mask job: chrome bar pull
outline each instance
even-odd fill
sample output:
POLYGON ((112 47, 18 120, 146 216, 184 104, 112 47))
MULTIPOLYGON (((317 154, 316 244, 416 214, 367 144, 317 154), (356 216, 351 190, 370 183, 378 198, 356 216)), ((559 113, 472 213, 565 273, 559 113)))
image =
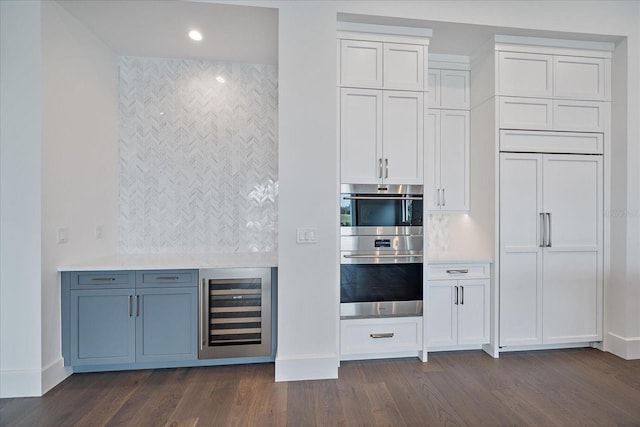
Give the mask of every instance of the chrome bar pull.
POLYGON ((551 213, 546 213, 548 219, 547 236, 547 247, 551 247, 552 246, 551 237, 552 232, 551 225, 551 213))
POLYGON ((458 295, 458 286, 454 286, 455 290, 455 298, 454 305, 458 305, 459 304, 458 295))
POLYGON ((155 278, 155 280, 162 281, 175 281, 179 279, 179 277, 177 276, 159 276, 155 278))
POLYGON ((389 163, 388 158, 385 158, 385 179, 388 178, 389 174, 389 163))
POLYGON ((379 165, 378 163, 379 171, 379 177, 381 180, 382 176, 382 158, 377 159, 379 160, 379 165))
POLYGON ((134 317, 139 317, 140 313, 139 295, 136 295, 136 316, 134 317))
POLYGON ((132 317, 132 300, 131 302, 132 297, 130 294, 128 297, 128 316, 131 317, 132 317))
POLYGON ((546 237, 545 229, 546 231, 545 222, 545 214, 541 212, 539 215, 540 219, 540 242, 539 247, 545 247, 545 235, 546 237))
POLYGON ((350 255, 346 254, 342 256, 347 259, 352 258, 356 259, 361 258, 397 258, 418 257, 423 257, 423 255, 421 254, 382 254, 360 255, 350 255))
POLYGON ((423 200, 423 196, 381 196, 383 197, 377 196, 346 196, 341 199, 346 200, 375 200, 379 201, 394 200, 423 200))
POLYGON ((436 202, 437 206, 441 206, 440 201, 440 189, 437 189, 437 198, 436 202))
POLYGON ((464 286, 460 286, 460 304, 463 305, 464 305, 464 286))
POLYGON ((447 269, 446 272, 448 274, 465 274, 469 273, 469 270, 467 269, 447 269))
POLYGON ((114 281, 117 279, 114 277, 102 277, 100 278, 94 278, 90 279, 93 281, 100 282, 109 282, 114 281))
POLYGON ((370 337, 374 339, 387 338, 392 338, 394 337, 394 333, 372 333, 371 332, 370 337))
POLYGON ((442 206, 445 206, 446 204, 445 194, 445 190, 443 187, 442 192, 442 206))

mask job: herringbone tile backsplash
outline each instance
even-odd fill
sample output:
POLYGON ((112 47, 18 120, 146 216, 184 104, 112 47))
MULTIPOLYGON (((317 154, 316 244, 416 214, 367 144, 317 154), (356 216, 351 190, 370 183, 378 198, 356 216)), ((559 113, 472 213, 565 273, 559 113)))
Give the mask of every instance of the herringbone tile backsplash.
POLYGON ((155 253, 226 253, 276 250, 278 177, 277 166, 277 67, 272 65, 236 64, 193 60, 122 57, 119 64, 120 74, 119 207, 119 251, 124 254, 155 253), (224 84, 215 79, 219 76, 225 79, 224 84))

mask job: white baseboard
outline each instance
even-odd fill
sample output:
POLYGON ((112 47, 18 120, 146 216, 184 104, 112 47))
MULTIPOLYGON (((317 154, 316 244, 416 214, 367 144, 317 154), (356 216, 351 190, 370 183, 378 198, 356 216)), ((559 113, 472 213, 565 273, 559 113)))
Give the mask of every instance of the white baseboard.
POLYGON ((44 368, 40 370, 30 370, 0 371, 0 398, 35 397, 39 397, 54 387, 73 373, 72 369, 68 367, 64 367, 63 359, 61 357, 44 368))
POLYGON ((70 367, 65 367, 63 358, 61 356, 60 358, 51 363, 42 370, 42 393, 43 395, 60 383, 68 377, 73 373, 73 369, 70 367))
POLYGON ((39 397, 42 395, 41 386, 41 382, 42 370, 15 370, 11 371, 5 370, 0 372, 0 398, 33 397, 39 397))
POLYGON ((640 359, 640 337, 626 338, 611 332, 607 333, 607 338, 605 342, 605 350, 614 354, 626 360, 640 359))
POLYGON ((334 379, 338 378, 338 370, 340 362, 337 354, 310 354, 312 355, 289 356, 276 356, 275 365, 275 382, 326 379, 334 379))

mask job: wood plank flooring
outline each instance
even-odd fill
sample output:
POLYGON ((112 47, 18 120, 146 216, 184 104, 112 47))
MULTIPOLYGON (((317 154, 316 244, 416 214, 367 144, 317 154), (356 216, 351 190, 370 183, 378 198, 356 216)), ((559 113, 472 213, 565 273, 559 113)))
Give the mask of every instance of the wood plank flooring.
POLYGON ((428 362, 424 364, 416 359, 402 359, 342 362, 338 380, 274 383, 274 364, 244 365, 80 374, 75 374, 41 398, 4 399, 0 401, 0 426, 9 426, 351 426, 640 426, 640 360, 626 361, 611 354, 592 349, 577 349, 531 352, 504 353, 496 360, 481 352, 432 353, 428 362))

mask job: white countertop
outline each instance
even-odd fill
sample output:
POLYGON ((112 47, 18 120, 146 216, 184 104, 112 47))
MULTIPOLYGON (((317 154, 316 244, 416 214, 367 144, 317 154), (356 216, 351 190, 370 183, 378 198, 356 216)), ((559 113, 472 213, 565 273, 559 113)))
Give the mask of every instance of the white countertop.
POLYGON ((138 255, 115 255, 59 266, 57 271, 103 271, 126 270, 154 270, 214 268, 235 267, 277 267, 277 252, 260 253, 195 254, 160 254, 138 255))

